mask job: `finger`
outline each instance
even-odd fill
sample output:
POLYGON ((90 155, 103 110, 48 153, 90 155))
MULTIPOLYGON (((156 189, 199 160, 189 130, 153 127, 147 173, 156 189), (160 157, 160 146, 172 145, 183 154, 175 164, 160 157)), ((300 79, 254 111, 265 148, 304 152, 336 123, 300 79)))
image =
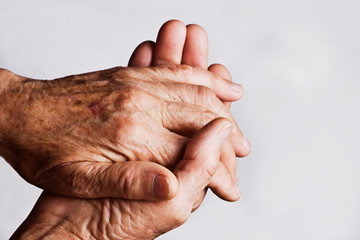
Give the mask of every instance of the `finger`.
POLYGON ((225 165, 220 162, 217 169, 208 186, 212 191, 215 194, 222 199, 226 201, 235 201, 239 200, 240 196, 240 193, 237 186, 236 182, 234 181, 225 165))
POLYGON ((153 51, 155 44, 154 42, 150 41, 146 41, 142 43, 134 50, 129 60, 128 66, 130 67, 133 66, 141 66, 146 67, 150 66, 152 61, 153 51))
POLYGON ((185 64, 206 69, 208 65, 208 38, 205 30, 200 26, 195 24, 191 24, 186 26, 187 33, 185 43, 183 50, 182 59, 182 64, 185 64))
POLYGON ((164 24, 160 29, 157 38, 153 54, 153 58, 152 65, 159 65, 172 63, 173 64, 180 64, 185 40, 186 36, 186 29, 185 25, 181 21, 175 20, 170 20, 164 24))
MULTIPOLYGON (((221 162, 209 186, 213 192, 221 198, 228 201, 233 201, 237 200, 237 196, 233 188, 237 188, 236 184, 236 170, 237 160, 235 154, 234 149, 228 138, 223 145, 220 157, 221 162)), ((217 117, 211 113, 208 113, 207 117, 200 117, 205 115, 197 110, 195 114, 191 114, 188 116, 194 117, 193 119, 187 123, 182 121, 179 129, 183 129, 182 124, 184 124, 184 127, 188 127, 187 134, 189 137, 199 130, 204 126, 211 121, 217 117), (198 118, 195 117, 194 116, 198 114, 198 118)), ((174 116, 175 120, 180 118, 175 115, 174 116)), ((185 120, 189 120, 189 117, 184 117, 185 120)), ((180 117, 186 116, 180 114, 180 117)), ((175 129, 179 132, 181 130, 175 129)), ((180 134, 184 134, 181 131, 180 134)))
MULTIPOLYGON (((198 25, 193 24, 187 26, 187 32, 186 39, 183 52, 182 64, 185 64, 199 67, 203 69, 206 69, 208 65, 208 38, 206 32, 202 27, 198 25)), ((236 157, 232 145, 228 141, 223 145, 223 150, 221 154, 221 162, 226 166, 228 174, 230 174, 234 182, 236 179, 236 157)), ((217 64, 213 64, 208 70, 226 79, 231 81, 231 76, 229 71, 223 65, 217 64)), ((221 188, 218 185, 217 189, 211 189, 217 191, 218 196, 222 198, 231 200, 232 196, 220 191, 221 188)), ((230 102, 226 102, 223 104, 230 109, 230 102)), ((216 183, 219 185, 225 182, 220 180, 216 183)), ((231 181, 227 183, 232 184, 231 181)), ((228 179, 227 177, 222 179, 228 179)))
MULTIPOLYGON (((231 82, 232 82, 232 78, 230 73, 228 69, 224 66, 220 64, 212 64, 208 69, 209 71, 214 73, 231 82)), ((225 101, 224 100, 224 104, 229 110, 231 106, 231 102, 225 101)), ((242 93, 243 95, 243 92, 242 93)))
MULTIPOLYGON (((160 66, 152 67, 150 72, 145 73, 146 69, 143 69, 144 73, 148 75, 148 80, 155 82, 169 83, 170 81, 187 84, 205 86, 213 90, 216 95, 220 100, 225 101, 235 101, 241 98, 243 90, 241 85, 231 82, 221 77, 216 74, 209 71, 196 68, 186 65, 167 65, 165 66, 160 66)), ((140 71, 139 69, 136 70, 140 71)))
MULTIPOLYGON (((219 116, 215 113, 203 108, 192 105, 181 103, 172 102, 168 102, 166 109, 162 111, 163 116, 162 117, 162 122, 164 127, 172 132, 174 132, 187 137, 191 137, 205 125, 219 116)), ((227 169, 228 173, 231 177, 233 182, 237 181, 236 180, 236 171, 237 161, 235 152, 231 141, 228 140, 224 143, 220 158, 221 161, 227 169)), ((224 199, 230 198, 225 195, 220 197, 224 199)))
POLYGON ((237 164, 237 160, 235 150, 230 139, 228 139, 223 146, 223 148, 221 154, 221 158, 220 156, 221 161, 227 169, 232 178, 233 182, 236 182, 237 178, 236 172, 237 164))
MULTIPOLYGON (((168 101, 177 101, 177 104, 173 103, 167 105, 163 114, 167 114, 168 118, 163 118, 164 122, 163 123, 166 128, 181 134, 181 128, 191 133, 193 133, 201 128, 206 121, 213 120, 210 118, 221 117, 229 119, 232 123, 234 127, 231 137, 231 141, 235 150, 236 156, 243 157, 248 155, 251 149, 250 143, 244 136, 229 111, 215 95, 214 92, 207 88, 202 86, 192 85, 185 85, 179 86, 176 84, 167 84, 169 96, 162 95, 163 98, 167 98, 168 101), (199 114, 203 114, 203 118, 199 117, 199 114), (185 118, 189 116, 189 120, 185 118)), ((191 136, 190 134, 185 136, 191 136)))
POLYGON ((138 136, 137 140, 141 138, 147 140, 143 142, 153 142, 153 139, 157 139, 159 141, 157 143, 147 144, 146 146, 142 146, 138 149, 141 151, 145 148, 152 154, 150 155, 147 154, 147 159, 143 158, 142 161, 147 160, 145 161, 150 161, 161 165, 171 170, 175 167, 178 162, 182 157, 184 153, 186 146, 188 142, 188 138, 184 135, 180 135, 175 132, 170 131, 164 128, 157 130, 157 133, 153 133, 152 135, 147 137, 143 136, 138 136))
POLYGON ((50 189, 48 186, 41 186, 47 191, 64 195, 83 198, 90 198, 113 197, 136 200, 142 200, 153 201, 170 199, 175 196, 178 190, 178 183, 176 178, 170 170, 156 163, 144 161, 128 161, 126 162, 107 163, 99 162, 78 162, 60 166, 51 171, 51 175, 47 177, 52 183, 55 179, 57 184, 53 184, 50 189), (61 179, 56 176, 63 176, 61 179))
POLYGON ((162 66, 127 68, 119 67, 88 73, 70 76, 61 79, 62 81, 66 80, 75 81, 94 81, 103 78, 123 78, 124 74, 129 74, 130 77, 142 79, 142 81, 146 81, 156 83, 168 84, 170 82, 174 82, 205 86, 213 90, 219 99, 223 101, 235 101, 241 98, 243 90, 241 85, 229 81, 209 71, 204 70, 186 65, 162 65, 162 66))
POLYGON ((205 188, 200 194, 198 197, 198 198, 194 204, 193 205, 191 212, 193 212, 197 210, 199 208, 203 201, 206 195, 208 188, 205 188))
POLYGON ((219 118, 214 120, 201 129, 200 131, 191 138, 188 144, 183 159, 178 164, 174 172, 178 179, 179 183, 179 190, 188 193, 188 199, 191 203, 195 203, 198 199, 198 197, 205 188, 210 182, 215 173, 218 168, 220 155, 222 146, 229 135, 232 128, 231 122, 223 118, 219 118))
MULTIPOLYGON (((234 181, 236 181, 236 169, 237 163, 236 156, 232 147, 228 147, 226 146, 230 146, 228 144, 223 147, 222 155, 221 159, 224 164, 232 175, 234 181), (223 156, 223 155, 227 155, 228 156, 223 156)), ((230 73, 228 69, 224 66, 220 64, 211 64, 213 65, 209 66, 208 70, 220 76, 229 81, 233 81, 230 73)), ((231 102, 228 102, 224 101, 223 103, 226 108, 230 110, 231 106, 231 102)))
MULTIPOLYGON (((163 113, 166 113, 166 116, 163 116, 163 126, 171 131, 184 136, 190 137, 208 123, 219 116, 218 115, 205 109, 191 105, 169 102, 167 108, 163 113)), ((220 159, 225 169, 221 174, 222 177, 215 180, 213 184, 209 186, 219 197, 225 200, 232 201, 236 198, 233 193, 222 189, 222 186, 232 186, 236 180, 236 171, 237 161, 233 145, 229 139, 224 144, 221 153, 220 159), (225 172, 229 176, 224 176, 225 172)))
POLYGON ((170 131, 186 137, 192 137, 194 133, 198 131, 208 123, 218 117, 220 117, 215 113, 210 111, 200 106, 196 106, 191 104, 178 102, 166 102, 159 115, 161 115, 160 117, 164 128, 168 129, 170 131))

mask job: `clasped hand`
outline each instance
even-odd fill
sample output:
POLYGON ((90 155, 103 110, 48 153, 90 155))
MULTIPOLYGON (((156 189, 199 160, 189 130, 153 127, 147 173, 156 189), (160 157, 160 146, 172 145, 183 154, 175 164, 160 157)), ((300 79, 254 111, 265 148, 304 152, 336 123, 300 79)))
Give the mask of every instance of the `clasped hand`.
MULTIPOLYGON (((94 200, 76 200, 78 204, 63 197, 54 197, 45 193, 37 205, 46 212, 42 206, 50 204, 52 214, 54 201, 63 205, 80 206, 78 212, 85 206, 87 210, 97 206, 116 206, 115 210, 122 214, 130 208, 129 216, 148 219, 137 212, 156 207, 173 208, 179 205, 185 196, 192 196, 186 208, 192 210, 198 206, 204 195, 204 190, 207 185, 220 197, 230 201, 238 200, 239 196, 236 185, 236 156, 246 156, 250 150, 248 143, 237 126, 229 111, 229 102, 237 100, 242 96, 242 87, 222 77, 215 71, 206 71, 201 62, 189 57, 197 43, 195 32, 202 29, 193 25, 187 27, 186 40, 179 44, 184 52, 181 65, 175 60, 179 55, 174 51, 164 54, 168 37, 171 32, 185 27, 180 22, 172 21, 163 26, 159 33, 158 41, 151 51, 151 63, 144 63, 145 45, 140 45, 130 61, 131 68, 116 68, 62 78, 50 81, 41 81, 18 76, 8 71, 3 71, 2 75, 11 80, 0 95, 2 114, 0 119, 1 133, 1 154, 27 181, 53 193, 69 196, 85 198, 116 197, 124 199, 153 201, 171 199, 171 202, 145 203, 134 201, 104 199, 105 202, 94 200), (203 137, 210 134, 222 136, 221 143, 205 145, 203 137), (187 163, 186 159, 199 159, 199 157, 215 162, 206 167, 207 161, 187 163), (226 126, 233 126, 231 133, 219 134, 226 126), (188 182, 190 174, 199 176, 198 182, 188 182), (209 157, 205 157, 204 146, 212 146, 213 150, 208 150, 209 157), (206 124, 219 117, 228 119, 214 121, 205 128, 206 124), (181 162, 186 145, 187 153, 181 162), (198 168, 200 164, 208 175, 198 168)), ((178 224, 170 224, 170 229, 178 224)), ((185 210, 186 216, 191 211, 185 210)))

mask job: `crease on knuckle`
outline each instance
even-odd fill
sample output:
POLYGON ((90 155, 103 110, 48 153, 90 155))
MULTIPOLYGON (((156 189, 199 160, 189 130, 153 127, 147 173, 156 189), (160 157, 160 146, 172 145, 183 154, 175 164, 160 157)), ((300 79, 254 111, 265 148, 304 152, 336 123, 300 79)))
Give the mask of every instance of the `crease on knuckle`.
POLYGON ((147 109, 151 108, 154 103, 154 96, 151 94, 137 87, 131 87, 124 91, 120 92, 115 102, 115 104, 116 108, 122 111, 126 112, 143 111, 147 109))
POLYGON ((186 82, 190 83, 194 81, 194 68, 188 65, 182 65, 181 64, 183 73, 185 80, 186 78, 186 82))
POLYGON ((134 163, 129 166, 128 167, 123 173, 119 175, 119 180, 118 180, 120 188, 121 189, 122 189, 123 194, 126 199, 130 199, 132 197, 131 194, 131 189, 138 186, 135 186, 134 183, 134 177, 137 176, 136 169, 136 163, 135 165, 134 163))
POLYGON ((193 85, 193 91, 195 102, 205 107, 209 107, 213 106, 216 98, 217 98, 214 92, 209 88, 205 86, 197 85, 193 85))
POLYGON ((209 166, 209 164, 205 166, 206 171, 209 176, 210 179, 215 173, 217 168, 217 165, 213 164, 210 164, 209 166))
POLYGON ((202 119, 204 124, 206 124, 219 117, 220 116, 216 113, 208 110, 203 113, 205 114, 202 114, 203 119, 202 119))

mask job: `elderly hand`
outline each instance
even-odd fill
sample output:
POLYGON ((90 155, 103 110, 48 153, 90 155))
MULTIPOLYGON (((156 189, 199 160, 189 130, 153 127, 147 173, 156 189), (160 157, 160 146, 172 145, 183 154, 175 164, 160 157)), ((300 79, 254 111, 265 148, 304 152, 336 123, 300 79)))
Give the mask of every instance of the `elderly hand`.
POLYGON ((129 239, 152 239, 183 224, 189 217, 192 209, 198 200, 198 196, 209 183, 218 166, 221 147, 231 131, 231 122, 225 119, 216 119, 202 129, 190 140, 185 152, 184 158, 176 165, 174 172, 179 184, 178 194, 171 200, 155 202, 140 201, 111 198, 83 200, 74 198, 60 196, 47 193, 43 193, 27 219, 14 234, 11 239, 129 239))
POLYGON ((118 68, 71 76, 50 81, 41 81, 18 76, 6 70, 0 71, 0 155, 6 159, 24 179, 48 191, 64 195, 89 198, 98 197, 116 197, 147 200, 166 199, 173 197, 179 188, 176 178, 167 168, 171 169, 180 158, 189 137, 211 120, 219 116, 231 119, 234 128, 232 139, 234 146, 241 145, 243 137, 234 120, 219 99, 230 101, 237 100, 241 95, 241 87, 226 80, 210 72, 184 65, 165 65, 156 67, 118 68))
MULTIPOLYGON (((206 31, 200 26, 195 24, 186 25, 180 21, 176 20, 170 20, 164 24, 159 31, 156 42, 146 41, 140 44, 136 49, 132 55, 129 62, 129 66, 156 66, 166 64, 184 64, 210 71, 217 74, 231 82, 231 76, 226 67, 220 64, 213 64, 208 67, 208 39, 206 31)), ((238 199, 238 194, 233 190, 237 190, 237 174, 236 176, 237 161, 234 148, 230 141, 229 139, 223 146, 221 154, 221 161, 215 174, 210 182, 209 187, 213 192, 224 200, 233 201, 238 199)), ((247 140, 243 137, 244 144, 237 144, 237 156, 242 157, 247 155, 250 150, 250 145, 247 140)), ((224 105, 230 110, 230 102, 223 101, 224 105)))

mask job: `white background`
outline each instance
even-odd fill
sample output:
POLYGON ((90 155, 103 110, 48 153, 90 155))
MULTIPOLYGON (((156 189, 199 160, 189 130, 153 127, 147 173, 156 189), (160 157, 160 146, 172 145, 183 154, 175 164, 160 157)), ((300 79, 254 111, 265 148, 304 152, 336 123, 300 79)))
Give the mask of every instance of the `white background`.
MULTIPOLYGON (((16 73, 35 78, 48 79, 127 64, 127 60, 136 45, 146 39, 155 39, 158 28, 167 20, 177 18, 187 23, 198 23, 208 31, 210 46, 210 62, 221 62, 231 70, 234 80, 245 86, 246 94, 243 99, 233 105, 233 113, 241 128, 252 142, 253 150, 249 157, 239 160, 238 172, 242 197, 238 203, 225 203, 210 193, 202 206, 185 225, 165 235, 160 239, 307 239, 347 240, 360 239, 360 86, 360 33, 360 2, 347 0, 287 0, 181 1, 151 0, 134 1, 48 0, 0 0, 0 67, 9 69, 16 73)), ((41 191, 22 180, 6 162, 0 159, 0 239, 7 239, 28 214, 41 191)))

